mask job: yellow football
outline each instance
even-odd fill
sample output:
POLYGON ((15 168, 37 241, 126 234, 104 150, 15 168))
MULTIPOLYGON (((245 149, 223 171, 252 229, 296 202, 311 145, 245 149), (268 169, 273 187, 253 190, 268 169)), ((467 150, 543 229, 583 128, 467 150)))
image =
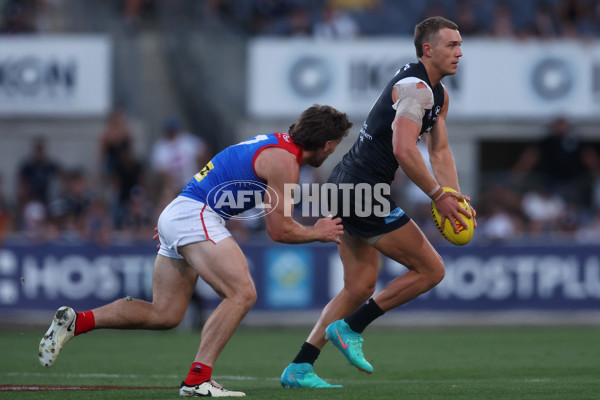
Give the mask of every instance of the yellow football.
MULTIPOLYGON (((463 218, 467 225, 466 227, 461 225, 456 218, 454 220, 460 232, 455 233, 449 220, 446 220, 443 228, 441 225, 441 217, 435 205, 435 203, 432 199, 431 204, 431 213, 436 226, 443 236, 450 242, 460 246, 468 244, 472 240, 474 229, 474 223, 472 218, 470 219, 465 216, 463 218)), ((465 201, 459 203, 464 209, 470 212, 471 210, 469 204, 465 201)), ((443 189, 448 192, 457 192, 450 187, 444 187, 443 189)))

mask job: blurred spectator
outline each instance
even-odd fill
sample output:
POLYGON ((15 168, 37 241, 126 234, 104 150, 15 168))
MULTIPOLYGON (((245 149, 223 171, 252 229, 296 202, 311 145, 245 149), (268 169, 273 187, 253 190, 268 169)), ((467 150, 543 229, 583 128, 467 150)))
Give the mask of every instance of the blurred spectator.
POLYGON ((85 231, 87 213, 91 204, 91 200, 87 184, 87 177, 83 171, 78 169, 66 171, 61 174, 61 189, 59 194, 56 198, 52 200, 49 207, 52 224, 54 229, 58 235, 79 240, 83 235, 85 231))
POLYGON ((348 13, 344 11, 335 8, 331 2, 330 2, 321 9, 321 19, 317 20, 314 26, 313 33, 314 37, 324 39, 352 39, 358 37, 360 34, 360 30, 358 25, 348 13))
POLYGON ((482 34, 482 29, 479 20, 475 14, 474 1, 472 0, 460 0, 457 6, 456 18, 456 22, 459 28, 459 30, 462 36, 471 36, 475 35, 482 34))
POLYGON ((91 201, 89 210, 85 217, 85 222, 83 234, 84 239, 89 242, 101 246, 105 246, 110 244, 112 240, 113 228, 112 220, 107 202, 100 198, 96 198, 91 201))
POLYGON ((137 33, 142 27, 144 14, 148 12, 149 10, 153 10, 155 6, 155 0, 125 0, 124 9, 124 21, 126 30, 130 33, 133 34, 137 33))
POLYGON ((380 5, 380 0, 330 0, 331 5, 340 10, 355 11, 359 11, 367 9, 371 9, 380 5))
POLYGON ((559 117, 552 122, 549 129, 549 134, 538 143, 527 148, 521 155, 512 170, 513 176, 519 179, 527 179, 536 168, 545 190, 551 193, 557 193, 569 202, 587 206, 591 205, 591 194, 593 183, 593 175, 600 176, 600 158, 597 153, 592 147, 584 145, 574 133, 569 121, 563 117, 559 117))
POLYGON ((596 0, 594 5, 593 6, 592 15, 593 15, 592 19, 592 23, 596 28, 595 32, 596 36, 600 36, 600 0, 596 0))
POLYGON ((102 133, 99 138, 99 154, 100 172, 103 177, 112 178, 117 171, 117 166, 120 154, 125 149, 129 149, 133 140, 131 132, 127 124, 126 116, 122 110, 118 109, 113 109, 110 114, 107 120, 102 133))
POLYGON ((121 229, 124 217, 132 197, 132 190, 144 185, 144 167, 141 161, 136 158, 133 149, 133 137, 127 123, 125 114, 119 109, 114 109, 110 115, 99 142, 100 161, 103 180, 108 188, 113 218, 113 224, 116 229, 121 229))
POLYGON ((495 183, 491 187, 481 194, 475 206, 478 213, 478 231, 477 236, 481 236, 484 240, 493 241, 499 241, 517 238, 524 233, 527 227, 527 217, 523 211, 522 204, 522 197, 509 186, 499 183, 495 183))
POLYGON ((249 32, 253 34, 263 34, 272 24, 288 15, 293 7, 293 1, 289 0, 251 0, 250 15, 248 25, 249 32))
POLYGON ((558 27, 558 23, 555 17, 554 10, 551 3, 550 4, 545 0, 539 3, 538 3, 535 9, 533 17, 529 26, 527 34, 538 38, 547 39, 557 38, 560 34, 558 27))
POLYGON ((2 24, 0 28, 0 33, 5 34, 17 34, 32 33, 36 31, 34 23, 35 11, 35 1, 31 0, 10 0, 5 2, 2 8, 2 24))
POLYGON ((574 235, 574 239, 578 242, 583 243, 591 243, 600 244, 600 213, 596 212, 595 215, 591 216, 588 221, 578 228, 574 235))
POLYGON ((130 199, 127 203, 127 207, 124 211, 121 229, 125 231, 130 238, 136 240, 148 240, 152 235, 156 222, 154 219, 154 210, 148 198, 145 190, 140 186, 135 186, 130 193, 130 199))
POLYGON ((531 234, 538 234, 546 232, 560 231, 561 222, 567 210, 567 206, 565 202, 559 195, 550 193, 542 187, 538 187, 525 193, 522 200, 522 207, 529 222, 527 230, 531 234))
MULTIPOLYGON (((421 15, 420 20, 423 20, 432 17, 445 15, 444 2, 441 0, 429 0, 426 7, 421 15)), ((459 31, 461 28, 459 25, 459 31)), ((462 29, 461 32, 462 34, 462 29)))
POLYGON ((40 137, 33 140, 31 154, 27 159, 23 161, 19 169, 17 180, 17 215, 20 222, 19 226, 32 225, 34 220, 37 220, 43 216, 45 220, 50 195, 60 171, 59 165, 47 157, 45 139, 40 137), (36 205, 31 205, 27 211, 29 215, 25 215, 26 208, 29 203, 36 205), (44 211, 37 211, 40 207, 44 211), (30 219, 30 221, 25 221, 25 219, 30 219))
MULTIPOLYGON (((233 2, 225 0, 211 0, 217 3, 219 7, 212 6, 215 14, 229 14, 230 20, 239 20, 251 34, 268 34, 285 36, 300 35, 309 35, 308 22, 312 16, 318 16, 322 11, 323 4, 351 17, 358 26, 362 35, 381 35, 392 34, 411 35, 413 30, 405 30, 416 14, 422 18, 435 15, 454 16, 463 37, 486 33, 498 38, 509 38, 523 35, 543 38, 556 37, 575 37, 600 35, 600 2, 592 0, 536 0, 535 4, 531 2, 516 2, 512 0, 455 0, 448 2, 437 0, 407 0, 403 1, 385 0, 328 0, 309 2, 303 2, 291 0, 254 0, 244 8, 230 6, 233 2)), ((322 35, 315 33, 318 38, 322 35)))
POLYGON ((201 138, 183 130, 182 129, 179 119, 171 117, 164 122, 163 129, 163 136, 155 142, 152 150, 150 162, 152 170, 157 173, 160 180, 159 184, 161 188, 167 188, 169 192, 175 193, 183 189, 187 184, 190 178, 198 172, 209 160, 211 155, 208 145, 201 138))
POLYGON ((301 36, 312 36, 312 26, 313 24, 309 12, 304 8, 300 6, 295 6, 290 9, 285 17, 274 21, 264 33, 282 36, 294 37, 301 36))
POLYGON ((127 216, 127 211, 134 199, 134 192, 141 189, 144 185, 144 181, 145 177, 143 164, 135 158, 130 144, 128 144, 121 149, 116 160, 116 167, 112 179, 112 183, 116 189, 116 195, 113 199, 113 220, 116 229, 121 229, 124 220, 127 216))
POLYGON ((594 30, 593 23, 593 17, 592 10, 589 3, 583 0, 562 0, 558 5, 558 13, 563 37, 572 38, 580 36, 585 36, 592 35, 594 30))
POLYGON ((12 231, 13 225, 11 209, 9 201, 4 192, 3 179, 2 175, 0 175, 0 247, 4 239, 4 238, 8 232, 12 231))
POLYGON ((515 36, 515 29, 513 19, 513 11, 509 3, 502 2, 497 4, 494 10, 492 21, 491 32, 492 36, 496 38, 509 38, 515 36))
POLYGON ((494 204, 487 214, 478 218, 479 222, 477 236, 481 235, 485 239, 492 242, 510 240, 516 238, 522 234, 524 228, 521 219, 498 205, 494 204))
POLYGON ((22 205, 21 224, 20 228, 26 238, 35 243, 42 242, 48 240, 50 236, 50 226, 48 218, 48 214, 46 206, 39 200, 35 199, 31 199, 22 205))

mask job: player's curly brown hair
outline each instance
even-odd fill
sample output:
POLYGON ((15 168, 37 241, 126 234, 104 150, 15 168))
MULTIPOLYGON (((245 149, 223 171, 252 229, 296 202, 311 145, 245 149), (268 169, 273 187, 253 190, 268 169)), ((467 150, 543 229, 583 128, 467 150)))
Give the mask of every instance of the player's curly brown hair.
POLYGON ((349 119, 347 115, 328 105, 314 105, 303 111, 297 121, 290 126, 289 133, 294 143, 301 146, 305 150, 315 150, 323 147, 327 141, 337 140, 344 136, 353 124, 349 119))
POLYGON ((453 22, 445 18, 439 16, 435 16, 426 19, 417 25, 414 32, 414 44, 416 49, 417 57, 420 58, 423 56, 423 44, 428 43, 426 42, 433 43, 437 39, 437 35, 440 30, 444 28, 458 30, 458 26, 453 22))

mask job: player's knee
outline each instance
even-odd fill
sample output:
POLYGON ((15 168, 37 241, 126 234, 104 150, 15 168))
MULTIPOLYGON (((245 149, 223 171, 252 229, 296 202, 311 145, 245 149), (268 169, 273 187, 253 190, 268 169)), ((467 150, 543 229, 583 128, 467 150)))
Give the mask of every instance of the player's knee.
POLYGON ((167 330, 172 329, 178 326, 181 322, 183 318, 184 317, 174 316, 169 316, 160 322, 160 329, 167 330))
POLYGON ((235 300, 243 309, 248 310, 254 305, 257 299, 257 293, 255 288, 253 284, 248 284, 238 290, 235 295, 235 300))
POLYGON ((431 267, 428 272, 427 275, 428 284, 429 288, 433 288, 442 281, 445 276, 445 270, 443 262, 440 256, 436 261, 431 267))
POLYGON ((160 313, 156 312, 152 317, 146 320, 146 328, 154 330, 167 330, 172 329, 179 325, 182 320, 183 316, 175 315, 168 313, 160 313))
POLYGON ((363 302, 367 300, 372 296, 375 291, 376 287, 376 282, 351 282, 353 283, 346 282, 345 286, 345 290, 355 299, 359 300, 363 302))

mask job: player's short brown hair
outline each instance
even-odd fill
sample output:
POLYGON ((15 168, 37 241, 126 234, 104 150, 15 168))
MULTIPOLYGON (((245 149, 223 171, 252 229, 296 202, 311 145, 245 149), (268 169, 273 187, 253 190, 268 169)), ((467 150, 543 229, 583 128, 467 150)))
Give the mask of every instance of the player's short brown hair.
POLYGON ((330 106, 324 105, 313 105, 304 111, 295 123, 290 126, 289 133, 295 144, 299 145, 305 150, 314 150, 322 148, 326 142, 342 138, 353 125, 349 120, 347 115, 330 106))
POLYGON ((423 44, 428 43, 426 42, 433 43, 437 40, 437 35, 441 29, 446 28, 456 30, 458 30, 458 26, 453 22, 445 18, 439 16, 435 16, 426 19, 417 25, 414 32, 414 43, 416 50, 417 57, 420 58, 423 56, 423 44))

